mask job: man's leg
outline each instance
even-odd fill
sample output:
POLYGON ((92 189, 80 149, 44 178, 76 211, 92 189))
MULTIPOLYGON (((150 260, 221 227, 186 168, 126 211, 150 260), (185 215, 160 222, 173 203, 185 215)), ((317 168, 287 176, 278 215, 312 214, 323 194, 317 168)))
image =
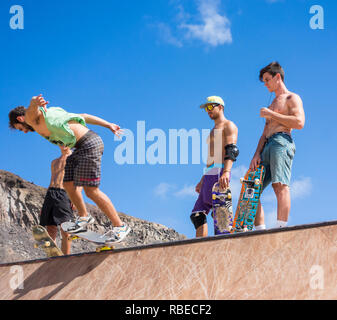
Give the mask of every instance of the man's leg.
POLYGON ((277 214, 278 226, 285 226, 288 221, 289 213, 290 213, 291 203, 290 190, 288 186, 280 183, 274 183, 276 184, 272 184, 277 200, 277 214))
POLYGON ((207 223, 206 223, 202 225, 196 229, 196 237, 207 237, 208 235, 208 227, 207 223))
MULTIPOLYGON (((119 217, 118 213, 115 208, 111 201, 98 187, 84 186, 84 190, 88 198, 89 198, 96 203, 96 204, 105 215, 109 218, 112 223, 114 227, 119 227, 123 226, 123 223, 119 217)), ((76 203, 74 203, 75 205, 76 207, 76 203)))
POLYGON ((68 255, 71 253, 71 240, 68 240, 69 234, 63 231, 62 227, 61 229, 61 235, 62 239, 61 244, 61 249, 63 253, 63 254, 68 255))
POLYGON ((51 238, 55 241, 57 236, 57 230, 58 232, 57 226, 51 225, 47 225, 46 228, 48 233, 51 238))
POLYGON ((258 207, 256 215, 254 224, 255 226, 255 230, 262 230, 266 229, 265 223, 264 220, 264 212, 263 207, 260 201, 259 202, 258 207))
POLYGON ((207 237, 208 235, 208 231, 207 218, 206 213, 210 210, 206 208, 204 211, 204 208, 200 207, 200 205, 204 205, 201 200, 200 195, 199 197, 190 216, 191 221, 193 224, 196 230, 196 237, 207 237), (199 206, 199 211, 198 209, 199 206))
POLYGON ((294 156, 295 152, 295 146, 291 138, 286 136, 280 135, 274 138, 275 142, 272 143, 272 151, 270 157, 271 158, 270 165, 272 173, 272 186, 274 190, 277 200, 277 223, 276 227, 282 227, 286 226, 288 219, 290 211, 291 204, 290 193, 289 184, 290 186, 291 170, 294 156))
MULTIPOLYGON (((61 240, 61 251, 66 255, 70 254, 71 250, 71 240, 68 240, 68 234, 63 231, 61 227, 62 242, 61 240)), ((51 225, 47 225, 49 226, 46 226, 48 233, 53 240, 56 241, 57 234, 58 230, 57 226, 51 225)))
POLYGON ((75 186, 73 181, 69 181, 67 182, 63 182, 63 186, 66 191, 68 196, 71 201, 75 206, 77 208, 78 214, 81 217, 85 217, 88 215, 84 200, 82 194, 82 187, 75 186))
MULTIPOLYGON (((266 229, 263 207, 261 203, 261 198, 258 205, 258 206, 254 224, 255 226, 255 230, 262 230, 266 229)), ((263 190, 261 191, 261 195, 267 186, 270 184, 271 180, 271 176, 270 169, 269 165, 265 165, 265 177, 263 183, 263 190)))

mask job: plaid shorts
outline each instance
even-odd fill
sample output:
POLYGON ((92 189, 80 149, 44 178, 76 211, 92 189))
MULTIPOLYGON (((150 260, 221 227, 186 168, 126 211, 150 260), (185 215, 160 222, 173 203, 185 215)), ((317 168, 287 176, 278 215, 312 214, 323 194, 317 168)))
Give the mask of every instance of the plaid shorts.
POLYGON ((63 181, 66 182, 73 181, 75 186, 99 186, 100 182, 101 174, 101 159, 103 154, 104 146, 103 142, 100 136, 93 131, 89 130, 76 144, 72 154, 66 159, 65 173, 63 181))

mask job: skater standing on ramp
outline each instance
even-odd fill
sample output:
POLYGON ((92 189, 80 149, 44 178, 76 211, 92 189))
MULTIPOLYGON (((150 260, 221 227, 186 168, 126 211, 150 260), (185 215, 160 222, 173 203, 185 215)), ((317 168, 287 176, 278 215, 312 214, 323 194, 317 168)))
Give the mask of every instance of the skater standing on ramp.
MULTIPOLYGON (((55 241, 57 234, 59 225, 74 218, 73 213, 72 205, 63 186, 64 170, 67 157, 71 154, 71 150, 67 147, 60 146, 62 155, 58 158, 52 161, 51 166, 51 181, 45 196, 44 202, 41 210, 40 225, 45 226, 51 238, 55 241)), ((70 254, 71 250, 71 241, 67 239, 69 235, 60 228, 62 240, 61 243, 61 249, 64 254, 70 254)))
POLYGON ((210 96, 205 103, 199 107, 204 109, 208 115, 214 122, 214 126, 207 140, 208 146, 208 152, 207 167, 200 181, 197 185, 195 190, 199 195, 191 214, 190 218, 196 230, 196 237, 204 237, 208 235, 207 219, 207 215, 212 208, 212 189, 215 183, 219 181, 219 186, 224 189, 229 187, 232 166, 238 155, 239 151, 236 145, 238 134, 238 130, 235 124, 231 121, 225 118, 224 113, 224 102, 222 98, 217 96, 210 96))
POLYGON ((26 133, 35 131, 52 143, 69 147, 74 148, 73 152, 67 159, 65 169, 64 186, 70 199, 77 209, 79 217, 77 218, 74 229, 70 232, 78 232, 85 229, 90 224, 94 222, 93 217, 87 212, 80 187, 83 187, 85 193, 101 210, 109 218, 112 223, 113 227, 110 232, 109 242, 122 241, 130 231, 130 228, 120 220, 119 216, 114 206, 110 200, 99 188, 101 173, 101 158, 103 153, 104 145, 102 139, 97 134, 86 127, 86 123, 106 127, 119 137, 121 131, 120 127, 114 123, 110 123, 98 117, 87 114, 79 114, 69 113, 63 109, 58 107, 45 108, 48 103, 41 95, 32 98, 29 107, 27 108, 21 106, 14 109, 9 113, 10 127, 22 131, 26 133))
MULTIPOLYGON (((291 133, 293 129, 301 129, 304 127, 305 117, 302 100, 298 95, 288 90, 284 83, 284 71, 278 62, 273 62, 260 71, 260 79, 265 85, 269 91, 275 93, 275 98, 269 108, 260 108, 260 117, 266 119, 264 130, 260 139, 254 156, 250 164, 250 168, 254 171, 260 162, 265 166, 266 172, 263 184, 263 190, 271 183, 277 199, 277 227, 286 227, 289 215, 291 202, 289 189, 292 164, 296 148, 291 133)), ((259 202, 255 223, 255 229, 265 229, 263 208, 259 202)))

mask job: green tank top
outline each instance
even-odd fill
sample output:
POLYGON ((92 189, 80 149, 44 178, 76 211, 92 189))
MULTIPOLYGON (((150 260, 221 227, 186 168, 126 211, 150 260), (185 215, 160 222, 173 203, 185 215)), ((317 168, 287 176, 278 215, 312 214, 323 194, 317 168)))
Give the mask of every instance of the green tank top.
POLYGON ((47 109, 46 113, 43 107, 38 108, 41 110, 45 120, 47 128, 51 133, 49 137, 44 137, 49 141, 54 144, 60 145, 64 145, 70 148, 74 147, 76 143, 76 138, 73 131, 70 128, 68 122, 71 121, 76 121, 85 126, 87 125, 84 118, 78 114, 65 112, 65 110, 59 107, 51 107, 47 109))

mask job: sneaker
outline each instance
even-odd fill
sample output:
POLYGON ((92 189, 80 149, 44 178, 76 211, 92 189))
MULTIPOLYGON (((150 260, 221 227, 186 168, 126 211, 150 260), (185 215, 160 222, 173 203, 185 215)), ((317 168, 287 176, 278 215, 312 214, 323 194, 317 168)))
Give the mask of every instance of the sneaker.
POLYGON ((107 238, 105 241, 106 244, 116 243, 120 242, 125 239, 125 238, 129 233, 131 230, 131 229, 128 225, 124 224, 123 226, 119 227, 114 227, 105 234, 103 235, 107 238))
POLYGON ((94 223, 95 220, 94 219, 89 213, 86 217, 77 217, 72 228, 67 231, 69 233, 77 233, 82 231, 86 231, 88 225, 94 223))

